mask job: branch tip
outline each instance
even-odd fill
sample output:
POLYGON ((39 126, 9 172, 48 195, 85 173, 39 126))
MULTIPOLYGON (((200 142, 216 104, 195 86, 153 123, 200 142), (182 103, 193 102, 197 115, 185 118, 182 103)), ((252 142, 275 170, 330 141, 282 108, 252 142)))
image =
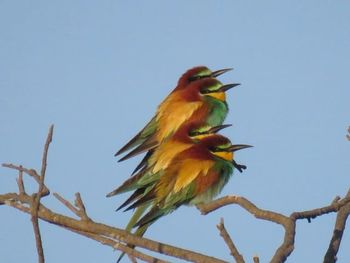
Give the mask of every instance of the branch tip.
POLYGON ((225 219, 221 218, 219 224, 217 225, 220 235, 223 239, 230 251, 230 253, 233 257, 236 262, 239 263, 245 263, 243 256, 240 254, 232 239, 226 229, 224 224, 224 220, 225 219))

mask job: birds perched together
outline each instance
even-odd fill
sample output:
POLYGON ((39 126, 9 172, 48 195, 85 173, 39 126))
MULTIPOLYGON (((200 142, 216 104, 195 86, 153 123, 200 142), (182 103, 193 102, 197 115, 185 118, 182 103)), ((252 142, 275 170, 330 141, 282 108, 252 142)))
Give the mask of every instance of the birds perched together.
POLYGON ((152 224, 161 217, 172 212, 182 205, 195 205, 208 202, 219 194, 232 175, 234 168, 241 172, 247 167, 237 163, 234 158, 234 152, 252 146, 243 144, 234 144, 226 137, 217 133, 222 129, 231 126, 223 124, 228 112, 228 105, 226 99, 226 92, 239 84, 223 84, 216 78, 232 69, 225 69, 212 71, 203 65, 188 70, 181 76, 175 88, 161 103, 158 107, 155 115, 146 125, 143 129, 114 155, 126 154, 118 161, 123 161, 139 154, 145 153, 144 157, 127 180, 119 187, 107 195, 108 197, 127 192, 133 192, 130 196, 117 210, 125 208, 125 211, 136 209, 125 230, 130 232, 135 228, 134 234, 142 236, 148 228, 152 224))

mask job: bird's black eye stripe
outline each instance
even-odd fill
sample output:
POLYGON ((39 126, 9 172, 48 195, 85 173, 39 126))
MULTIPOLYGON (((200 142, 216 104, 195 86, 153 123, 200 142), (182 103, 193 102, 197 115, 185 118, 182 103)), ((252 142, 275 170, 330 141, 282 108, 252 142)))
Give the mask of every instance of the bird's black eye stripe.
POLYGON ((212 152, 218 152, 222 151, 220 148, 216 147, 211 147, 210 150, 212 152))
POLYGON ((212 91, 208 90, 201 90, 200 92, 201 94, 205 94, 214 93, 212 91))
POLYGON ((208 77, 207 75, 196 75, 198 76, 193 76, 188 79, 191 81, 193 81, 201 79, 208 77))
POLYGON ((197 136, 201 134, 200 132, 196 131, 191 131, 189 134, 190 137, 197 136))

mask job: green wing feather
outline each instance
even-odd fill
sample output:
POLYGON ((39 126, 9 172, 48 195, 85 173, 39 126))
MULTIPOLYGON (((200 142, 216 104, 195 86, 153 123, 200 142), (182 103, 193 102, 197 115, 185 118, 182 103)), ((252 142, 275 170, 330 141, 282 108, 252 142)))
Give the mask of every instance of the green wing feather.
POLYGON ((133 174, 134 174, 141 169, 147 166, 148 161, 149 159, 152 155, 154 151, 155 150, 152 150, 148 151, 146 155, 145 155, 141 161, 137 166, 132 173, 133 174))
POLYGON ((156 132, 157 128, 157 124, 156 117, 153 117, 151 121, 135 136, 125 145, 115 154, 115 156, 119 155, 143 143, 144 142, 151 136, 156 132))
POLYGON ((131 177, 127 180, 120 186, 119 187, 108 194, 107 193, 107 197, 109 197, 122 193, 135 190, 149 185, 156 181, 160 178, 162 171, 155 173, 150 172, 148 168, 146 167, 145 167, 136 174, 131 177))
POLYGON ((139 154, 143 153, 147 151, 151 151, 153 149, 158 146, 159 142, 154 139, 154 136, 151 136, 148 138, 138 146, 123 157, 117 161, 120 162, 126 160, 139 154))

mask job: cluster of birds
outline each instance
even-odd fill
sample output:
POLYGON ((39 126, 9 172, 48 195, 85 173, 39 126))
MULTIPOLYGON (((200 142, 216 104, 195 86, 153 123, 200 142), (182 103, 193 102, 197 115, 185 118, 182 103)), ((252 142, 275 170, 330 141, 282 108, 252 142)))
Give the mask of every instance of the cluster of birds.
POLYGON ((107 195, 108 197, 127 192, 134 191, 130 196, 117 210, 125 208, 125 211, 136 209, 125 230, 131 232, 133 228, 137 228, 134 234, 142 237, 148 227, 161 217, 170 213, 182 205, 195 205, 209 201, 219 194, 232 175, 234 168, 241 172, 246 169, 245 165, 238 164, 234 159, 234 152, 252 146, 243 144, 232 144, 228 138, 217 133, 222 129, 231 126, 223 124, 228 112, 228 106, 226 100, 226 91, 240 84, 223 84, 215 78, 232 69, 225 69, 213 71, 203 65, 188 70, 180 78, 176 87, 163 101, 158 107, 155 115, 142 130, 115 154, 115 156, 129 152, 118 161, 125 160, 142 153, 147 153, 128 179, 119 187, 107 195))

